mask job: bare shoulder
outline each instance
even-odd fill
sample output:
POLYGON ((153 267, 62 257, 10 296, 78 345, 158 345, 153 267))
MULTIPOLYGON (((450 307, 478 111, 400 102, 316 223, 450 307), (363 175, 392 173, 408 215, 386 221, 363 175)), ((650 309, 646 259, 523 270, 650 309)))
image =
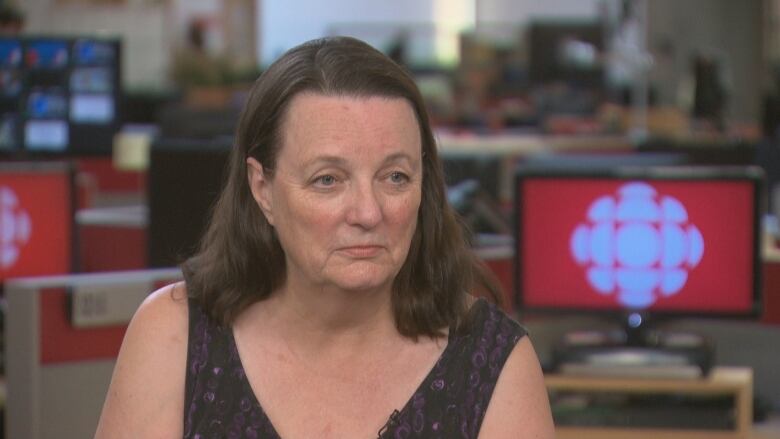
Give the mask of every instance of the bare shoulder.
POLYGON ((506 362, 500 375, 484 418, 479 437, 495 439, 518 437, 540 439, 554 439, 554 429, 548 397, 540 364, 529 337, 526 336, 519 340, 506 362))
MULTIPOLYGON (((129 325, 123 343, 122 350, 133 348, 140 348, 140 352, 131 351, 127 353, 137 353, 150 354, 144 350, 158 349, 163 346, 169 348, 176 346, 186 346, 187 342, 188 322, 188 311, 186 286, 182 281, 162 287, 150 294, 139 307, 129 325), (142 341, 138 346, 132 343, 142 341)), ((120 350, 120 356, 124 353, 120 350)))
POLYGON ((97 438, 150 437, 164 437, 181 436, 188 333, 188 310, 186 288, 183 282, 163 287, 149 295, 136 312, 127 329, 117 360, 96 435, 97 438))
POLYGON ((168 324, 180 324, 182 318, 185 324, 188 319, 187 292, 185 282, 179 282, 167 285, 151 293, 139 307, 135 315, 131 324, 137 322, 142 322, 149 320, 165 325, 166 322, 157 322, 157 318, 164 317, 175 320, 167 322, 168 324))

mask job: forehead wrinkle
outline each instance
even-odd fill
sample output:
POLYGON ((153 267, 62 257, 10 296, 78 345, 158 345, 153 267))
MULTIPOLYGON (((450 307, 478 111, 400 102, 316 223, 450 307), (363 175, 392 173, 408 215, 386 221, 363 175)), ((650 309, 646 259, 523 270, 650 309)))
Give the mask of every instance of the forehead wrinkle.
MULTIPOLYGON (((349 161, 343 157, 330 155, 318 155, 304 160, 301 164, 304 169, 316 165, 322 164, 343 167, 349 167, 349 161)), ((404 152, 398 152, 390 155, 382 160, 382 166, 399 162, 406 162, 407 165, 417 170, 419 167, 419 160, 416 160, 408 154, 404 152)))
POLYGON ((309 167, 316 164, 325 164, 339 166, 346 166, 348 161, 343 158, 338 156, 326 155, 314 155, 316 156, 303 160, 302 165, 305 168, 309 167))
MULTIPOLYGON (((360 137, 367 136, 366 141, 376 141, 377 136, 380 140, 375 146, 383 150, 403 148, 396 141, 404 143, 411 141, 417 145, 417 151, 422 154, 421 141, 418 130, 414 130, 416 135, 414 139, 405 139, 405 134, 385 132, 389 127, 383 124, 363 123, 362 120, 369 115, 364 112, 356 112, 349 101, 365 102, 378 101, 391 102, 395 100, 377 96, 365 97, 333 96, 304 92, 294 97, 281 122, 280 131, 280 148, 285 149, 294 148, 300 165, 309 166, 319 161, 345 166, 349 162, 338 155, 328 151, 330 146, 338 148, 347 147, 360 156, 366 154, 373 155, 379 152, 373 147, 360 147, 358 139, 351 139, 350 143, 357 140, 358 144, 343 144, 345 132, 354 132, 360 137), (313 141, 310 130, 294 130, 295 125, 312 127, 323 123, 320 112, 308 107, 302 111, 298 106, 302 101, 313 96, 331 97, 336 99, 319 105, 339 109, 335 112, 343 122, 342 130, 334 130, 331 124, 326 124, 327 130, 313 141), (301 145, 294 145, 300 141, 309 146, 301 149, 301 145), (317 145, 316 151, 311 148, 312 142, 317 145), (369 136, 370 131, 376 133, 369 136), (394 140, 387 138, 392 136, 394 140)), ((390 155, 382 160, 385 163, 405 158, 414 167, 420 163, 412 154, 405 151, 396 152, 388 151, 390 155)), ((419 129, 419 122, 413 113, 412 116, 415 127, 419 129)), ((407 102, 408 110, 414 110, 407 102)))

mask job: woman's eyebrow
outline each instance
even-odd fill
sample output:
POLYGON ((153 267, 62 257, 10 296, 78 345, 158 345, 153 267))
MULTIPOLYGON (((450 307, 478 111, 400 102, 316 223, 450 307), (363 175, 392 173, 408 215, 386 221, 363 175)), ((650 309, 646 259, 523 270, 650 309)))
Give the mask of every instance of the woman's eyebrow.
POLYGON ((420 160, 415 160, 412 156, 407 153, 403 152, 399 152, 387 156, 384 160, 384 164, 399 162, 407 162, 408 165, 417 168, 420 160))

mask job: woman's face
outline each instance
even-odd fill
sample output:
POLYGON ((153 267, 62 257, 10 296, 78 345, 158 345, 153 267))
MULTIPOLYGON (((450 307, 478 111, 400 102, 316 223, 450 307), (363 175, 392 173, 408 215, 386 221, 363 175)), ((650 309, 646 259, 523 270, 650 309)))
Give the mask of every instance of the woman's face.
POLYGON ((421 197, 422 173, 420 130, 412 107, 406 100, 398 98, 325 96, 320 94, 304 93, 293 98, 282 126, 282 142, 273 176, 264 175, 261 166, 253 159, 249 159, 250 184, 256 200, 275 229, 286 256, 288 286, 297 285, 310 288, 335 287, 345 290, 389 289, 406 258, 416 226, 421 197))

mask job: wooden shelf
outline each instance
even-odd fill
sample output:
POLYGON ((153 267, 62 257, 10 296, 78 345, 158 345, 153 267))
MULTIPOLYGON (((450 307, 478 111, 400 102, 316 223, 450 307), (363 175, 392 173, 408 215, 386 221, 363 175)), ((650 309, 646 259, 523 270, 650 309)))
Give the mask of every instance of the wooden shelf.
POLYGON ((725 367, 717 367, 711 371, 708 377, 700 379, 640 378, 616 378, 550 375, 545 376, 545 382, 549 391, 571 391, 588 393, 660 394, 719 396, 732 396, 734 400, 735 429, 729 431, 658 428, 592 427, 557 427, 557 438, 598 439, 624 438, 629 437, 633 439, 719 439, 750 438, 752 426, 753 373, 751 368, 725 367))

